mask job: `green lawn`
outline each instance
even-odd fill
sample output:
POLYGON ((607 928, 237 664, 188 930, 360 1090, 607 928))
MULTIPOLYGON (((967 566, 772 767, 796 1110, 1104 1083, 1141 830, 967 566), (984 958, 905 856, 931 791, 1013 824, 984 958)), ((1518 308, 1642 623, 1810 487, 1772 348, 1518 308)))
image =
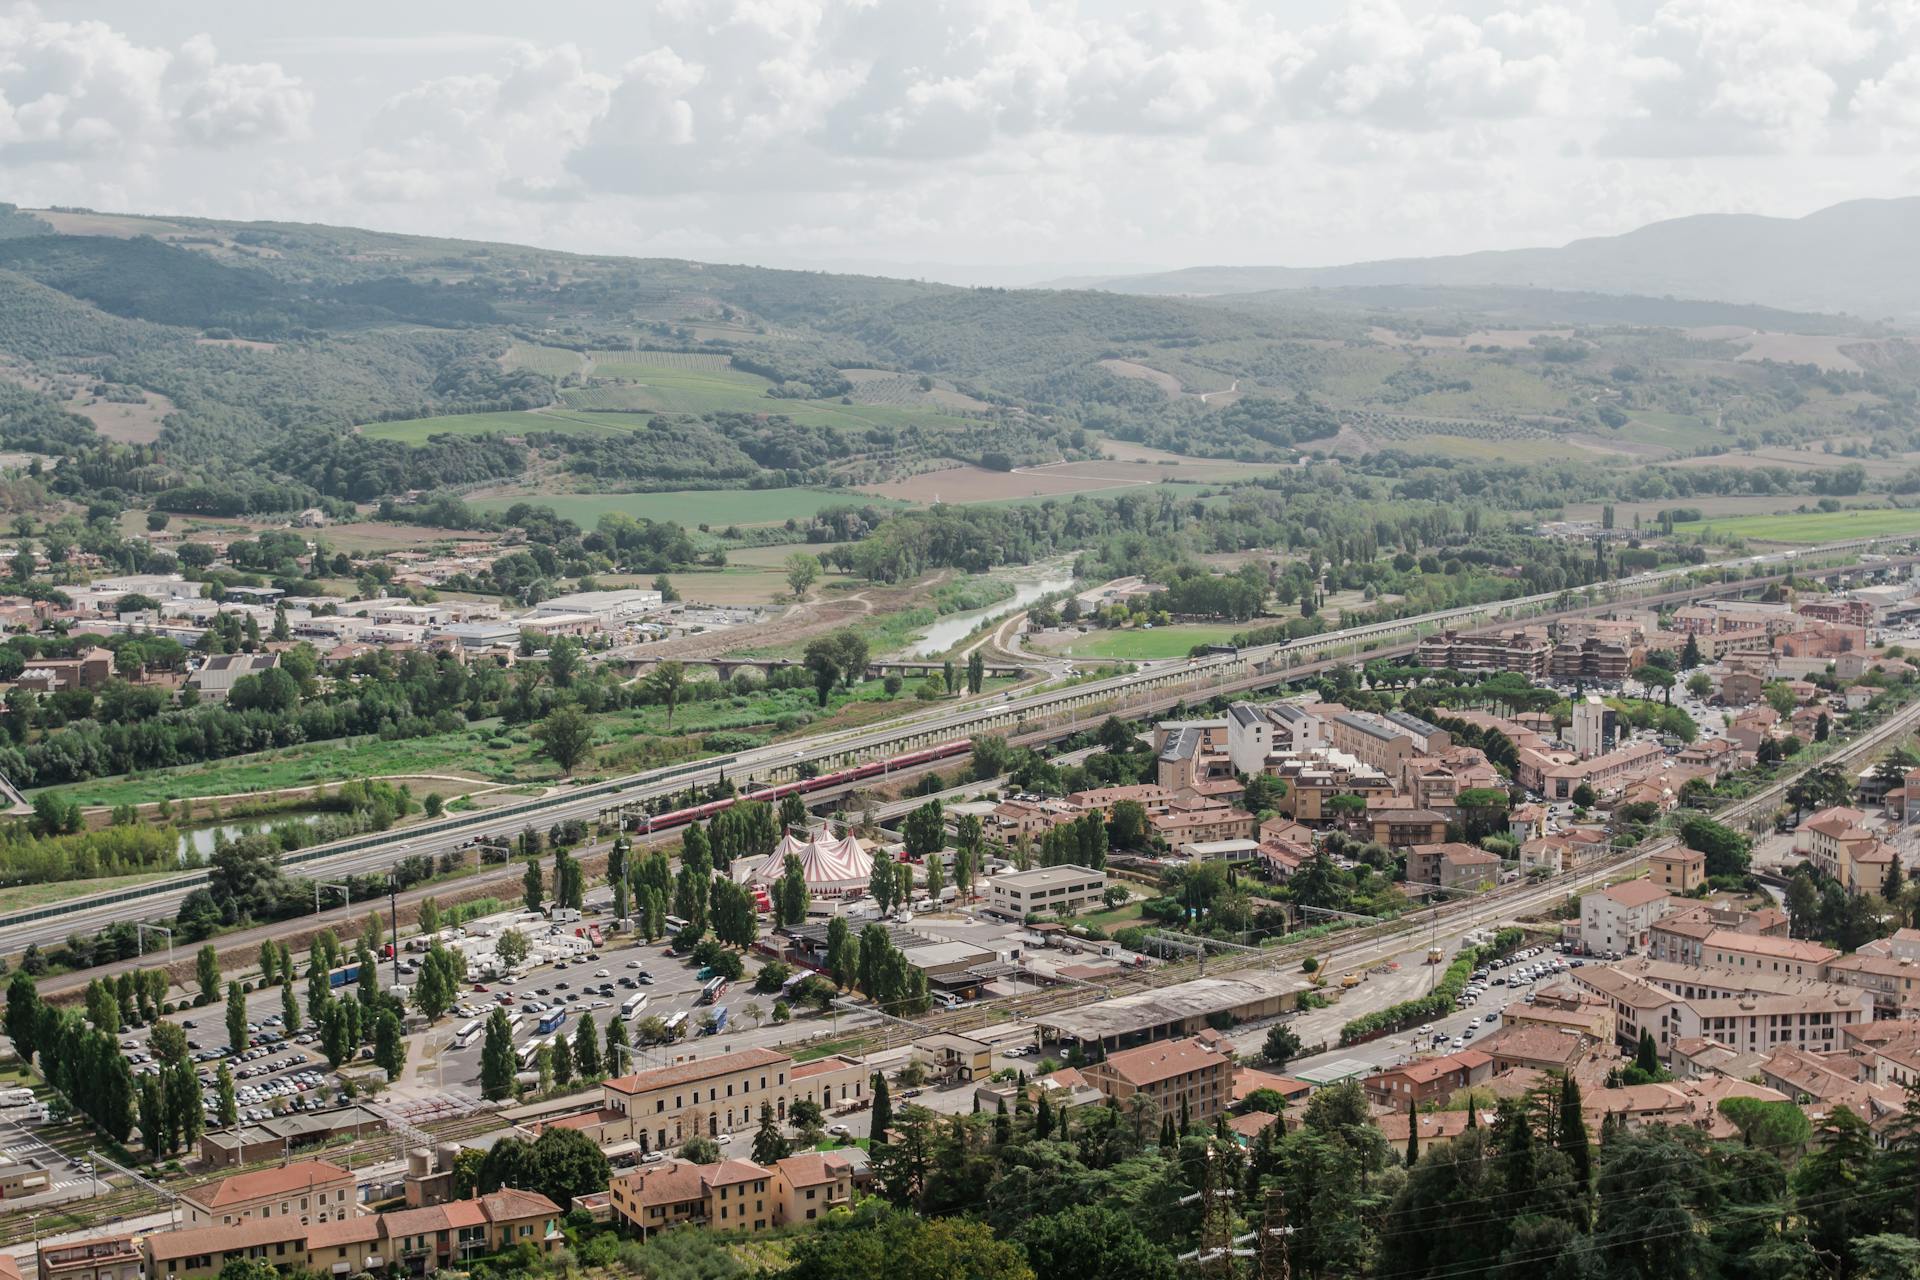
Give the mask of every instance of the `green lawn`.
POLYGON ((1920 533, 1920 510, 1851 509, 1835 512, 1818 512, 1801 514, 1745 516, 1707 520, 1696 525, 1680 526, 1689 531, 1702 530, 1711 538, 1726 539, 1738 538, 1768 542, 1812 544, 1858 538, 1920 533))
POLYGON ((507 353, 504 362, 511 367, 525 369, 559 378, 580 371, 585 361, 582 353, 568 349, 516 343, 507 353))
POLYGON ((690 527, 705 524, 718 529, 732 524, 761 525, 811 517, 824 508, 847 505, 905 506, 892 500, 836 490, 788 487, 752 490, 700 490, 645 493, 540 495, 486 500, 472 504, 482 511, 503 510, 521 501, 552 507, 557 514, 590 529, 604 513, 617 512, 640 518, 678 522, 690 527))
POLYGON ((1237 633, 1257 624, 1181 624, 1150 629, 1098 630, 1079 637, 1060 651, 1069 656, 1101 658, 1129 661, 1185 657, 1196 644, 1227 643, 1237 633))

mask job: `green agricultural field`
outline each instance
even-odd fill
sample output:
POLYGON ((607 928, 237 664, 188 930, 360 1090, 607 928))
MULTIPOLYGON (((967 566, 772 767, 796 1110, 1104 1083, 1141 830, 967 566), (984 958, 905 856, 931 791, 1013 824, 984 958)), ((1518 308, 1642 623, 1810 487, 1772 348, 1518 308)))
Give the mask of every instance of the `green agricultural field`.
POLYGON ((1097 630, 1076 639, 1059 651, 1069 656, 1134 661, 1185 657, 1196 644, 1228 643, 1235 634, 1255 624, 1180 624, 1149 629, 1097 630))
POLYGON ((597 419, 589 415, 554 412, 496 412, 402 420, 366 424, 359 429, 361 434, 371 439, 394 440, 410 444, 423 444, 433 435, 481 436, 501 434, 522 435, 538 432, 607 435, 625 432, 645 422, 620 415, 608 415, 606 419, 597 419))
POLYGON ((490 499, 473 504, 481 510, 501 510, 523 501, 551 507, 560 515, 590 529, 601 515, 616 511, 638 518, 675 521, 691 527, 704 524, 716 529, 732 525, 761 525, 811 517, 824 508, 846 505, 905 506, 886 499, 834 490, 789 487, 753 490, 700 490, 645 493, 537 495, 490 499))
POLYGON ((1697 525, 1677 526, 1683 531, 1701 530, 1710 540, 1744 539, 1751 541, 1790 544, 1816 544, 1862 537, 1890 536, 1910 533, 1920 535, 1920 510, 1850 509, 1836 512, 1820 512, 1772 516, 1746 516, 1709 520, 1697 525))
POLYGON ((585 364, 585 357, 579 352, 568 349, 516 343, 509 350, 503 361, 509 368, 524 369, 558 378, 580 372, 585 364))

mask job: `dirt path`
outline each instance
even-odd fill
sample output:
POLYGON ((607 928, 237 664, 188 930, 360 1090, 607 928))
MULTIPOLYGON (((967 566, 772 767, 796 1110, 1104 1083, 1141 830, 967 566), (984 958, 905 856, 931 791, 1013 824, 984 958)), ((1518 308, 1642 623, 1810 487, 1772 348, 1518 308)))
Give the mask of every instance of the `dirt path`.
POLYGON ((1222 391, 1214 391, 1197 394, 1199 399, 1204 405, 1212 396, 1221 395, 1230 395, 1238 392, 1239 379, 1234 379, 1229 388, 1222 391))

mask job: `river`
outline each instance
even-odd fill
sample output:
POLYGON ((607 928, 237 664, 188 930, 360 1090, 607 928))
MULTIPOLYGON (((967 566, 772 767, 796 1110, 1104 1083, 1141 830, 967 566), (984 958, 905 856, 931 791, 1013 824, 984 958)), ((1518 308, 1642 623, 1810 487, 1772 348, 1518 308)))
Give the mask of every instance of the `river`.
POLYGON ((283 823, 292 822, 311 824, 323 816, 318 812, 287 812, 263 816, 259 818, 191 829, 180 833, 177 853, 183 866, 196 866, 204 864, 222 835, 230 840, 283 823))
POLYGON ((937 620, 929 629, 902 651, 902 656, 913 658, 937 657, 983 624, 1018 612, 1041 597, 1067 589, 1074 582, 1070 567, 1060 563, 1027 566, 1022 576, 1010 577, 1015 587, 1014 595, 982 608, 948 615, 937 620))

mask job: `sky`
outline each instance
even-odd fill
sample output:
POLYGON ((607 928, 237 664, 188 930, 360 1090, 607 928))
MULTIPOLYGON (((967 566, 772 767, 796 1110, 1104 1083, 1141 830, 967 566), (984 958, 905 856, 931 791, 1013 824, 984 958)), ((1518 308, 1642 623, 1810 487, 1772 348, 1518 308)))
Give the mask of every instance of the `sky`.
POLYGON ((1920 194, 1920 0, 1565 0, 1559 3, 1263 2, 1256 0, 459 0, 331 0, 323 5, 220 0, 102 0, 10 6, 0 0, 0 198, 20 205, 311 221, 605 252, 1020 283, 1057 275, 1223 263, 1301 265, 1561 243, 1695 212, 1798 216, 1845 199, 1920 194))

